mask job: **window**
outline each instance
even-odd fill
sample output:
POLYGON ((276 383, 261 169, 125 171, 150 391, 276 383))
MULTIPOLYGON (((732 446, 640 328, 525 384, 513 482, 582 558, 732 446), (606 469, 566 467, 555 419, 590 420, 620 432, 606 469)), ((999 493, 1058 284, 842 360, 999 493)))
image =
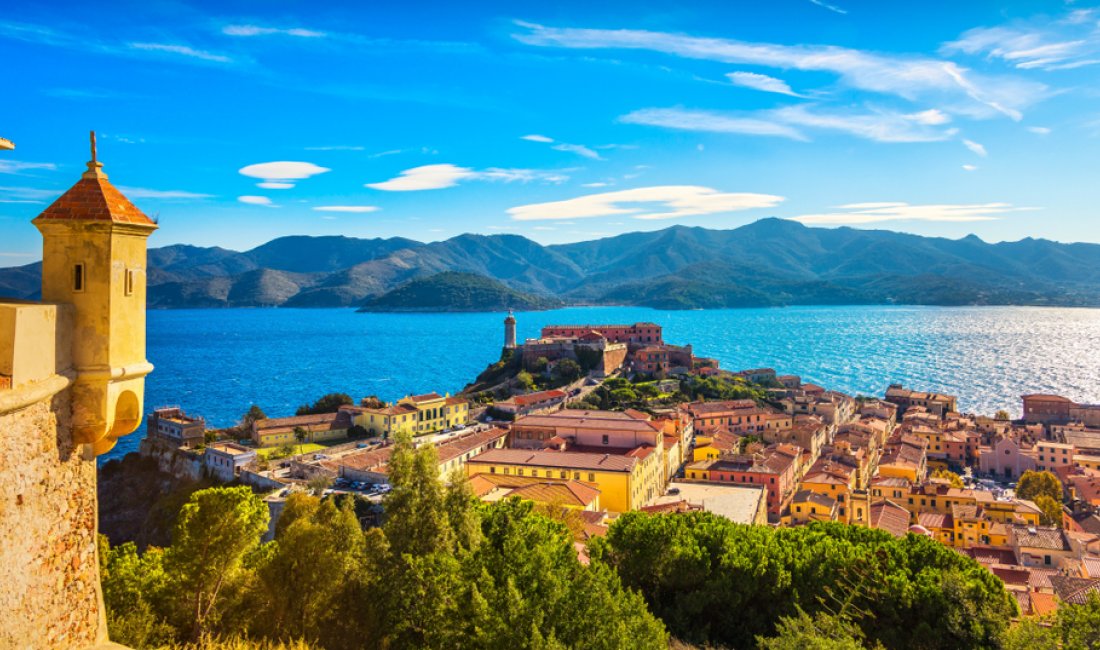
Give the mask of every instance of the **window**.
POLYGON ((496 472, 496 468, 491 466, 490 471, 491 474, 495 474, 496 472))
POLYGON ((85 278, 84 269, 84 263, 79 263, 74 265, 73 278, 73 293, 79 293, 84 291, 85 278))
POLYGON ((602 436, 602 444, 607 445, 609 444, 609 436, 605 434, 605 435, 602 436))
POLYGON ((588 473, 588 481, 591 482, 595 482, 595 477, 594 473, 588 473))
POLYGON ((124 279, 124 295, 129 296, 133 295, 134 287, 135 271, 132 269, 126 269, 124 279))

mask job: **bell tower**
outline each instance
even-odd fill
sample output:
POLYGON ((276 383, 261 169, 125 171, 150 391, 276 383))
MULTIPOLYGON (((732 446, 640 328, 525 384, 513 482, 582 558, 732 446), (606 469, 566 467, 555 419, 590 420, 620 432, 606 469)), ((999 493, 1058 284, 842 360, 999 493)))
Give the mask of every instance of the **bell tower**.
POLYGON ((74 443, 91 444, 96 456, 111 449, 119 437, 135 431, 143 414, 144 378, 152 369, 145 354, 146 309, 146 260, 147 238, 158 227, 112 185, 97 158, 95 134, 91 133, 91 158, 80 180, 33 221, 43 238, 42 299, 47 302, 69 303, 75 306, 71 345, 75 375, 72 391, 72 427, 74 443))

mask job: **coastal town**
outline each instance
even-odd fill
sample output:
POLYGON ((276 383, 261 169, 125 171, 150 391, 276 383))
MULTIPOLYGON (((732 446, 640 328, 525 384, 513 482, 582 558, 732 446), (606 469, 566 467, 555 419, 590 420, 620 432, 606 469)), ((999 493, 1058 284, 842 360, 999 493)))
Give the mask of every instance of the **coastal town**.
POLYGON ((538 337, 517 342, 515 316, 505 317, 502 357, 461 394, 412 394, 389 404, 372 397, 353 404, 349 398, 319 400, 312 413, 270 418, 255 409, 236 428, 208 430, 202 417, 175 406, 153 409, 140 453, 158 458, 166 469, 222 482, 240 482, 266 494, 273 532, 289 493, 306 490, 352 494, 369 504, 360 520, 364 527, 384 522, 389 460, 396 436, 410 436, 417 446, 434 446, 442 481, 466 479, 480 500, 492 502, 515 497, 568 513, 577 520, 576 549, 584 562, 587 539, 604 535, 617 516, 630 511, 670 514, 707 511, 745 525, 787 527, 827 521, 880 529, 896 537, 922 534, 975 559, 1004 582, 1025 615, 1048 615, 1061 603, 1083 603, 1100 585, 1100 406, 1053 395, 1024 395, 1018 420, 1003 411, 991 416, 960 412, 956 397, 892 384, 878 397, 847 395, 768 368, 727 370, 715 359, 695 355, 691 345, 667 344, 660 324, 546 326, 538 337))

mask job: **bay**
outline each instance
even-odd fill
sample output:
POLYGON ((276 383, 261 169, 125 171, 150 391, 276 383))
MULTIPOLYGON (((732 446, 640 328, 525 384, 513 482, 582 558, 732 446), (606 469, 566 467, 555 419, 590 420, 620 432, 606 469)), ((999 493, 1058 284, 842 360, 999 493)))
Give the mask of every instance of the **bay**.
MULTIPOLYGON (((769 367, 848 394, 881 394, 891 382, 959 395, 962 410, 991 414, 1002 407, 1018 417, 1020 394, 1049 391, 1083 402, 1100 402, 1100 310, 1011 307, 830 306, 692 311, 663 311, 634 307, 588 307, 516 314, 518 339, 535 336, 547 324, 656 322, 663 325, 667 343, 693 344, 696 355, 716 357, 728 369, 769 367)), ((156 369, 147 379, 146 410, 169 403, 206 418, 209 426, 230 426, 255 402, 271 417, 292 415, 296 407, 328 392, 345 392, 356 398, 374 394, 389 402, 411 393, 456 392, 498 357, 503 343, 503 313, 360 314, 350 309, 214 309, 149 311, 148 317, 148 357, 156 369)), ((122 439, 101 461, 135 451, 145 428, 122 439)))

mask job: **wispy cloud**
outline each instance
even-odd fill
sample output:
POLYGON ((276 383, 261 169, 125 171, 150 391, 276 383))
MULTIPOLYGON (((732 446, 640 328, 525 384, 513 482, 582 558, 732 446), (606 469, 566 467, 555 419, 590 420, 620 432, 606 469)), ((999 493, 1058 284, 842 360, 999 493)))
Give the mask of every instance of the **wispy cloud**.
POLYGON ((972 164, 962 164, 962 169, 969 172, 974 171, 978 169, 978 167, 972 164))
POLYGON ((192 199, 190 200, 212 198, 214 195, 178 190, 160 190, 145 188, 121 186, 117 188, 125 195, 130 198, 145 199, 163 199, 167 200, 178 199, 192 199))
POLYGON ((963 139, 962 141, 965 147, 977 155, 984 157, 988 155, 986 148, 982 145, 969 139, 963 139))
POLYGON ((313 211, 350 213, 368 213, 380 210, 378 206, 358 205, 334 205, 332 206, 319 206, 313 207, 313 211))
POLYGON ((632 112, 619 118, 621 122, 691 131, 744 134, 748 135, 775 136, 805 141, 809 139, 798 130, 772 120, 711 111, 674 108, 649 108, 632 112))
POLYGON ((474 180, 506 182, 525 182, 541 181, 551 183, 560 183, 569 179, 563 172, 531 169, 501 168, 489 168, 482 170, 476 170, 451 164, 436 164, 417 167, 405 170, 395 177, 385 181, 366 184, 369 188, 386 191, 413 191, 442 189, 452 187, 463 181, 474 180))
POLYGON ((558 201, 518 206, 507 210, 514 220, 552 220, 629 215, 636 219, 673 219, 691 216, 715 214, 759 208, 773 207, 783 201, 783 197, 765 194, 745 193, 723 193, 708 187, 694 186, 654 186, 594 194, 558 201))
POLYGON ((896 221, 961 222, 973 222, 997 220, 1007 213, 1035 210, 1039 208, 1016 207, 1008 203, 911 205, 903 202, 872 202, 849 204, 838 206, 838 212, 799 215, 789 218, 805 224, 828 224, 851 225, 896 221))
POLYGON ((0 174, 20 174, 27 171, 38 170, 57 170, 56 164, 50 163, 40 163, 0 159, 0 174))
POLYGON ((808 0, 813 4, 824 8, 828 10, 842 15, 847 15, 848 11, 837 6, 828 3, 823 0, 808 0))
POLYGON ((298 181, 331 171, 329 168, 325 168, 309 162, 291 161, 275 161, 250 165, 240 169, 239 173, 245 176, 262 179, 256 186, 266 189, 292 189, 298 181))
POLYGON ((974 28, 966 32, 957 40, 944 44, 941 50, 946 53, 960 52, 972 55, 983 55, 990 59, 999 59, 1019 69, 1063 70, 1098 64, 1100 60, 1100 13, 1095 9, 1073 10, 1062 17, 1039 16, 1029 20, 1016 21, 1004 26, 974 28))
POLYGON ((197 49, 187 45, 167 43, 131 42, 128 47, 138 50, 156 52, 160 52, 203 60, 204 61, 223 63, 230 63, 232 60, 229 56, 212 52, 197 49))
POLYGON ((0 196, 7 194, 9 198, 16 199, 26 199, 35 200, 56 198, 62 194, 63 190, 57 189, 47 189, 24 187, 0 186, 0 196))
POLYGON ((638 110, 619 118, 625 123, 642 124, 682 130, 782 137, 802 141, 810 140, 805 130, 836 131, 879 142, 928 142, 946 140, 954 134, 954 130, 939 128, 947 118, 937 110, 908 114, 882 110, 823 110, 814 105, 799 105, 747 113, 729 113, 675 108, 638 110))
POLYGON ((785 45, 637 30, 614 30, 550 27, 522 22, 517 24, 525 31, 513 35, 518 41, 534 46, 579 49, 626 49, 654 51, 685 58, 718 61, 726 63, 758 65, 784 69, 825 72, 837 75, 842 83, 856 89, 898 96, 910 100, 921 98, 950 99, 975 103, 987 112, 997 112, 1019 120, 1022 110, 1045 96, 1047 89, 1043 84, 1009 76, 985 76, 965 69, 950 61, 918 55, 896 54, 887 55, 830 45, 785 45))
POLYGON ((726 75, 734 85, 740 86, 764 92, 780 94, 795 97, 802 97, 793 91, 787 83, 781 79, 762 74, 749 72, 738 71, 729 73, 726 75))
POLYGON ((1050 134, 1052 130, 1048 127, 1036 126, 1031 126, 1033 127, 1028 127, 1028 131, 1040 135, 1046 135, 1050 134))
POLYGON ((240 24, 236 25, 227 25, 222 28, 222 33, 226 35, 245 37, 275 35, 282 35, 305 38, 320 38, 326 36, 325 32, 302 28, 279 28, 269 27, 247 24, 240 24))
MULTIPOLYGON (((533 142, 547 144, 551 144, 550 148, 554 150, 572 153, 589 159, 598 160, 604 160, 597 151, 585 145, 559 142, 554 139, 544 135, 534 134, 521 136, 521 139, 533 142)), ((601 148, 610 148, 615 145, 605 145, 601 148)))
POLYGON ((246 195, 238 197, 238 201, 245 204, 272 207, 276 207, 272 202, 270 198, 263 196, 246 195))

